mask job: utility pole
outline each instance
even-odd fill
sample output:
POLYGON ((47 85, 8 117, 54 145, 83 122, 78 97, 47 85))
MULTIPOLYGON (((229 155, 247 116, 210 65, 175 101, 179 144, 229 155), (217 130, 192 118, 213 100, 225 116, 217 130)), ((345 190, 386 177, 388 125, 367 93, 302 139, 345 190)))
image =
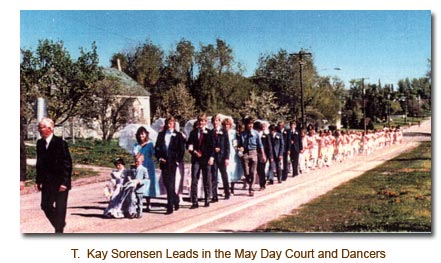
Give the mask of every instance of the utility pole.
POLYGON ((290 55, 297 56, 299 59, 299 68, 300 80, 301 100, 301 127, 302 129, 306 128, 305 110, 304 99, 303 77, 303 65, 307 64, 303 60, 304 57, 311 57, 313 53, 305 52, 302 50, 298 52, 300 53, 294 53, 290 55))
POLYGON ((365 135, 367 130, 366 123, 366 99, 365 97, 366 93, 364 85, 364 80, 370 78, 361 78, 362 95, 363 111, 363 117, 364 129, 365 135))

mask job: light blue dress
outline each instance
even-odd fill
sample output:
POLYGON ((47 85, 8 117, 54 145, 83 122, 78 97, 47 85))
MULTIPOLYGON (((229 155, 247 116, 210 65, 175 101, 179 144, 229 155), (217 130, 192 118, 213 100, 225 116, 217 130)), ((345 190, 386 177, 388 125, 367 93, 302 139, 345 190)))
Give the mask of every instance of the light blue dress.
POLYGON ((149 141, 146 145, 142 146, 136 143, 133 148, 133 154, 134 156, 139 153, 144 155, 144 159, 143 166, 147 168, 149 178, 149 182, 146 188, 146 192, 145 192, 144 196, 149 197, 158 197, 160 194, 159 178, 157 177, 155 167, 154 160, 155 152, 153 142, 149 141))
POLYGON ((243 175, 243 170, 240 159, 235 148, 237 145, 236 131, 233 129, 228 130, 228 134, 230 142, 230 150, 229 163, 227 169, 227 173, 229 177, 229 182, 235 183, 236 182, 241 182, 241 179, 243 175))

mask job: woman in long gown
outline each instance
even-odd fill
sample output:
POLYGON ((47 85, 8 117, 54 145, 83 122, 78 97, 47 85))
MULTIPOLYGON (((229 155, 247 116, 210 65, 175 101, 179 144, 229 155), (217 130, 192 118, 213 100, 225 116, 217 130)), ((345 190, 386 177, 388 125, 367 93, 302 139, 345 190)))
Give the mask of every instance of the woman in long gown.
POLYGON ((233 120, 230 118, 225 118, 222 122, 222 124, 228 132, 228 137, 230 141, 230 150, 229 163, 227 167, 227 172, 230 184, 231 183, 230 191, 234 196, 234 186, 236 182, 240 182, 243 174, 243 169, 241 164, 240 159, 237 153, 237 144, 236 131, 233 127, 233 120))
POLYGON ((137 142, 133 148, 133 156, 135 156, 139 153, 143 155, 144 159, 143 166, 147 168, 149 179, 149 184, 146 188, 146 192, 145 192, 147 212, 150 210, 150 199, 156 197, 160 196, 160 190, 159 181, 156 175, 155 165, 153 159, 155 155, 154 145, 152 141, 149 140, 149 133, 145 127, 142 126, 138 128, 136 134, 136 138, 137 142))
POLYGON ((134 190, 134 185, 131 183, 132 175, 130 170, 125 168, 125 163, 123 159, 117 158, 114 162, 116 169, 111 172, 111 180, 108 186, 109 193, 111 194, 108 206, 104 211, 104 215, 110 218, 123 218, 127 215, 133 214, 134 190))

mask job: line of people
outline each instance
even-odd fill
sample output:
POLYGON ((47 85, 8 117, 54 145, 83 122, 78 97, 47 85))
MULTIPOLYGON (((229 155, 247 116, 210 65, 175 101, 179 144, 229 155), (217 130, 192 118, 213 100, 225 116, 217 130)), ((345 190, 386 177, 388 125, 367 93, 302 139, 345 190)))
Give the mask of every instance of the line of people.
POLYGON ((299 130, 296 121, 291 121, 288 128, 283 121, 273 124, 263 121, 256 121, 251 118, 246 118, 241 122, 235 124, 232 118, 219 114, 212 117, 213 130, 207 127, 208 119, 205 113, 201 113, 194 123, 193 129, 188 136, 176 129, 176 120, 172 117, 166 118, 164 129, 159 133, 155 145, 149 138, 149 132, 141 126, 136 133, 137 142, 133 148, 133 154, 138 165, 128 175, 121 166, 117 174, 123 175, 125 179, 114 179, 107 192, 110 199, 109 206, 104 213, 111 217, 121 217, 125 216, 141 218, 143 203, 140 194, 142 192, 146 201, 147 212, 150 210, 150 198, 159 197, 160 183, 156 176, 154 161, 155 157, 161 171, 162 183, 166 189, 167 197, 166 214, 170 214, 179 209, 182 198, 184 167, 183 157, 186 151, 191 155, 190 209, 197 209, 201 198, 205 208, 219 201, 221 195, 225 201, 229 199, 239 190, 246 190, 249 196, 253 196, 256 190, 264 191, 268 185, 285 182, 290 174, 294 177, 312 170, 332 165, 333 161, 341 162, 357 154, 368 154, 374 150, 388 145, 401 142, 402 134, 399 128, 379 130, 371 133, 319 130, 317 134, 312 125, 305 129, 299 130), (202 199, 199 193, 199 181, 202 176, 203 194, 202 199), (131 188, 131 196, 124 192, 125 187, 131 188), (221 180, 223 195, 219 191, 218 184, 221 180), (242 189, 236 189, 236 184, 242 184, 242 189), (135 184, 129 184, 133 180, 137 180, 135 184), (138 169, 146 170, 138 173, 138 169), (138 164, 140 157, 143 161, 138 164), (259 187, 255 188, 256 183, 259 187))

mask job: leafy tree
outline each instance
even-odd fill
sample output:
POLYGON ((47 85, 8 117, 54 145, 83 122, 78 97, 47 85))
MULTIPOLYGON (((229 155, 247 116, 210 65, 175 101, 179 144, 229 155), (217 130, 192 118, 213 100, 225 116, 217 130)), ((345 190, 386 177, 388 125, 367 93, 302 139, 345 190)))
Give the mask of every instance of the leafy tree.
POLYGON ((195 117, 196 112, 195 105, 195 100, 190 94, 187 88, 181 83, 172 87, 162 94, 161 95, 161 99, 162 103, 156 107, 155 117, 158 118, 166 116, 172 116, 182 125, 187 121, 195 117))
MULTIPOLYGON (((36 98, 41 97, 46 98, 48 116, 55 120, 55 124, 60 124, 72 117, 80 115, 82 112, 87 111, 90 106, 82 103, 84 99, 93 93, 93 84, 103 77, 97 62, 99 62, 95 43, 92 43, 92 50, 87 52, 82 48, 80 48, 80 55, 76 61, 72 60, 62 41, 56 42, 49 40, 40 40, 36 51, 21 49, 22 57, 20 67, 20 80, 21 96, 24 96, 24 104, 32 105, 36 98)), ((33 110, 32 106, 26 106, 24 115, 29 121, 32 117, 33 110)))
POLYGON ((191 86, 194 80, 193 73, 195 49, 191 42, 183 39, 178 43, 177 42, 176 50, 172 50, 168 56, 165 63, 166 67, 165 72, 165 79, 172 82, 171 84, 175 85, 179 83, 183 83, 184 85, 191 86))
POLYGON ((288 114, 289 110, 286 106, 280 107, 276 101, 275 93, 268 91, 263 91, 259 94, 251 90, 248 101, 246 99, 244 106, 238 111, 243 119, 247 116, 251 116, 258 119, 267 120, 271 122, 276 122, 281 119, 285 119, 288 114))
POLYGON ((83 119, 88 120, 90 124, 96 119, 99 123, 99 127, 102 133, 102 140, 110 141, 115 133, 125 124, 128 122, 130 115, 130 109, 135 99, 134 97, 126 96, 121 96, 121 85, 116 78, 106 77, 106 78, 96 83, 95 93, 90 97, 86 99, 87 102, 95 106, 89 108, 88 112, 82 115, 83 119))

